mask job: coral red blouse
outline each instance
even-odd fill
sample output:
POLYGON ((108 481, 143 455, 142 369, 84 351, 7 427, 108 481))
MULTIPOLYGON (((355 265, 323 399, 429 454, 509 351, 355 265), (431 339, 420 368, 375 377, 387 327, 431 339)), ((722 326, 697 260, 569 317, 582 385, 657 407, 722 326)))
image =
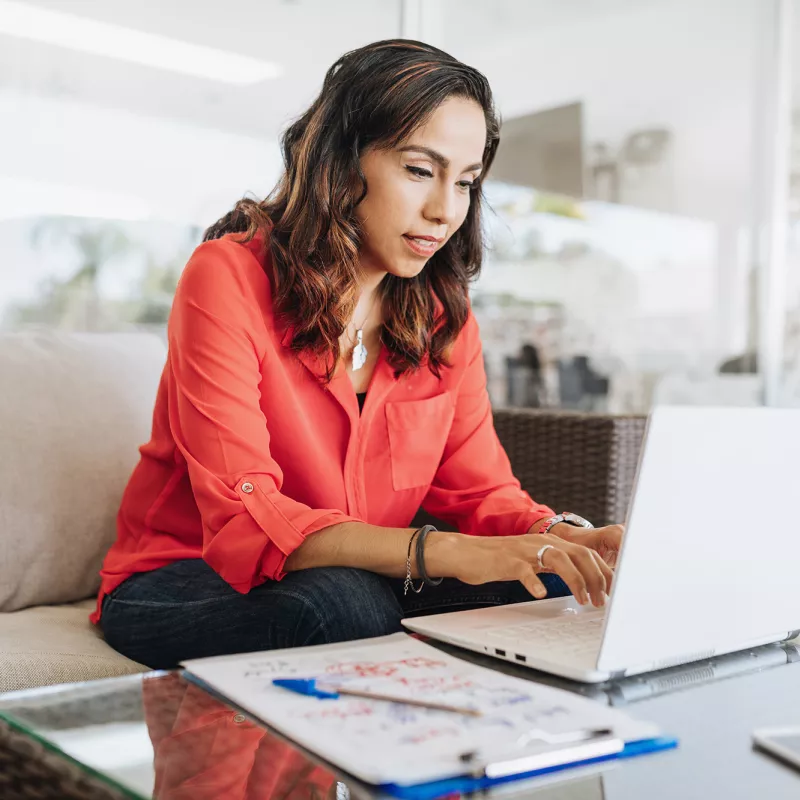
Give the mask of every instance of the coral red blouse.
POLYGON ((168 325, 168 354, 156 399, 151 439, 140 448, 141 458, 127 485, 118 515, 117 538, 104 560, 95 623, 103 597, 134 573, 152 570, 181 559, 202 558, 237 591, 245 593, 265 581, 282 579, 286 557, 312 533, 342 521, 357 520, 384 527, 407 527, 420 506, 464 533, 480 535, 521 535, 552 510, 533 501, 516 480, 494 430, 477 323, 471 313, 438 380, 426 367, 397 379, 382 348, 361 415, 353 385, 342 366, 327 387, 319 382, 325 368, 322 358, 289 350, 289 331, 276 321, 272 307, 269 256, 263 235, 243 245, 235 234, 201 244, 191 257, 179 281, 168 325))

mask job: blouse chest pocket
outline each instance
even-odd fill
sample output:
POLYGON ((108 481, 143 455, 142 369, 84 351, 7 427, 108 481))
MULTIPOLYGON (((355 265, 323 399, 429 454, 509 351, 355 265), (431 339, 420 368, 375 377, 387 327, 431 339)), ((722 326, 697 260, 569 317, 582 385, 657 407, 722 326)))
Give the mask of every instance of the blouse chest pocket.
POLYGON ((434 397, 421 400, 386 403, 386 413, 391 461, 393 488, 397 491, 431 485, 442 457, 455 412, 454 397, 447 392, 434 397))

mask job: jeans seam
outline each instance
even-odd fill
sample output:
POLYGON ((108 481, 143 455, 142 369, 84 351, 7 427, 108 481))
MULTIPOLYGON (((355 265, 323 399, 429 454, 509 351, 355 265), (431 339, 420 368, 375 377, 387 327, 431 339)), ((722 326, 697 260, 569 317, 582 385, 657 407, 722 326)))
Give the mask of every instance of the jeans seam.
MULTIPOLYGON (((316 634, 318 630, 322 630, 325 640, 327 641, 328 632, 322 615, 316 606, 306 595, 280 588, 273 591, 286 597, 289 597, 299 602, 311 610, 317 619, 318 624, 313 633, 316 634)), ((307 642, 311 636, 305 638, 307 642)), ((297 635, 297 627, 294 634, 297 635)), ((300 623, 298 618, 298 628, 300 623)))
POLYGON ((134 606, 159 608, 192 606, 229 601, 230 600, 239 599, 233 595, 228 596, 198 600, 188 600, 176 602, 163 602, 143 600, 128 600, 112 597, 109 594, 108 598, 109 602, 134 606))
MULTIPOLYGON (((325 631, 325 627, 320 621, 315 629, 304 638, 304 640, 301 646, 307 646, 310 641, 317 635, 320 630, 325 631)), ((295 640, 297 640, 297 629, 295 632, 295 640)), ((323 635, 327 637, 327 633, 323 635)), ((299 622, 298 625, 299 628, 299 622)))
MULTIPOLYGON (((140 606, 157 608, 176 607, 203 605, 239 599, 244 595, 237 594, 220 597, 195 600, 188 600, 176 602, 166 601, 165 602, 142 600, 128 600, 112 597, 109 595, 106 596, 110 603, 117 603, 132 606, 140 606)), ((282 595, 299 601, 311 607, 314 612, 319 616, 317 608, 311 604, 305 596, 282 588, 273 588, 273 593, 277 595, 282 595)))

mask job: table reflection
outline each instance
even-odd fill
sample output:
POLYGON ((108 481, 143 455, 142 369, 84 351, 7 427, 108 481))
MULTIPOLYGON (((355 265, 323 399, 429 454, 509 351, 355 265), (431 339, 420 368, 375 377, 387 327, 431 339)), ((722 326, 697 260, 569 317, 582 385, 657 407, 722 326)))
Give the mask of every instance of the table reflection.
POLYGON ((159 800, 316 800, 341 800, 347 789, 339 784, 337 797, 337 778, 331 771, 314 763, 304 754, 175 673, 143 681, 143 699, 146 724, 154 750, 155 785, 153 796, 159 800))

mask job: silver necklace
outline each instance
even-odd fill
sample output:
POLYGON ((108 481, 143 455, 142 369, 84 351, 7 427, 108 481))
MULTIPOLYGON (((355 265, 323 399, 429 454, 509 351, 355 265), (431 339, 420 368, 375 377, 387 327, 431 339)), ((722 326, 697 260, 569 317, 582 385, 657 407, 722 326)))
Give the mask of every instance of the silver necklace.
POLYGON ((377 299, 377 292, 368 313, 361 326, 356 329, 356 343, 353 349, 352 358, 352 370, 356 371, 362 368, 366 362, 368 354, 367 349, 363 343, 363 329, 373 310, 377 299))

